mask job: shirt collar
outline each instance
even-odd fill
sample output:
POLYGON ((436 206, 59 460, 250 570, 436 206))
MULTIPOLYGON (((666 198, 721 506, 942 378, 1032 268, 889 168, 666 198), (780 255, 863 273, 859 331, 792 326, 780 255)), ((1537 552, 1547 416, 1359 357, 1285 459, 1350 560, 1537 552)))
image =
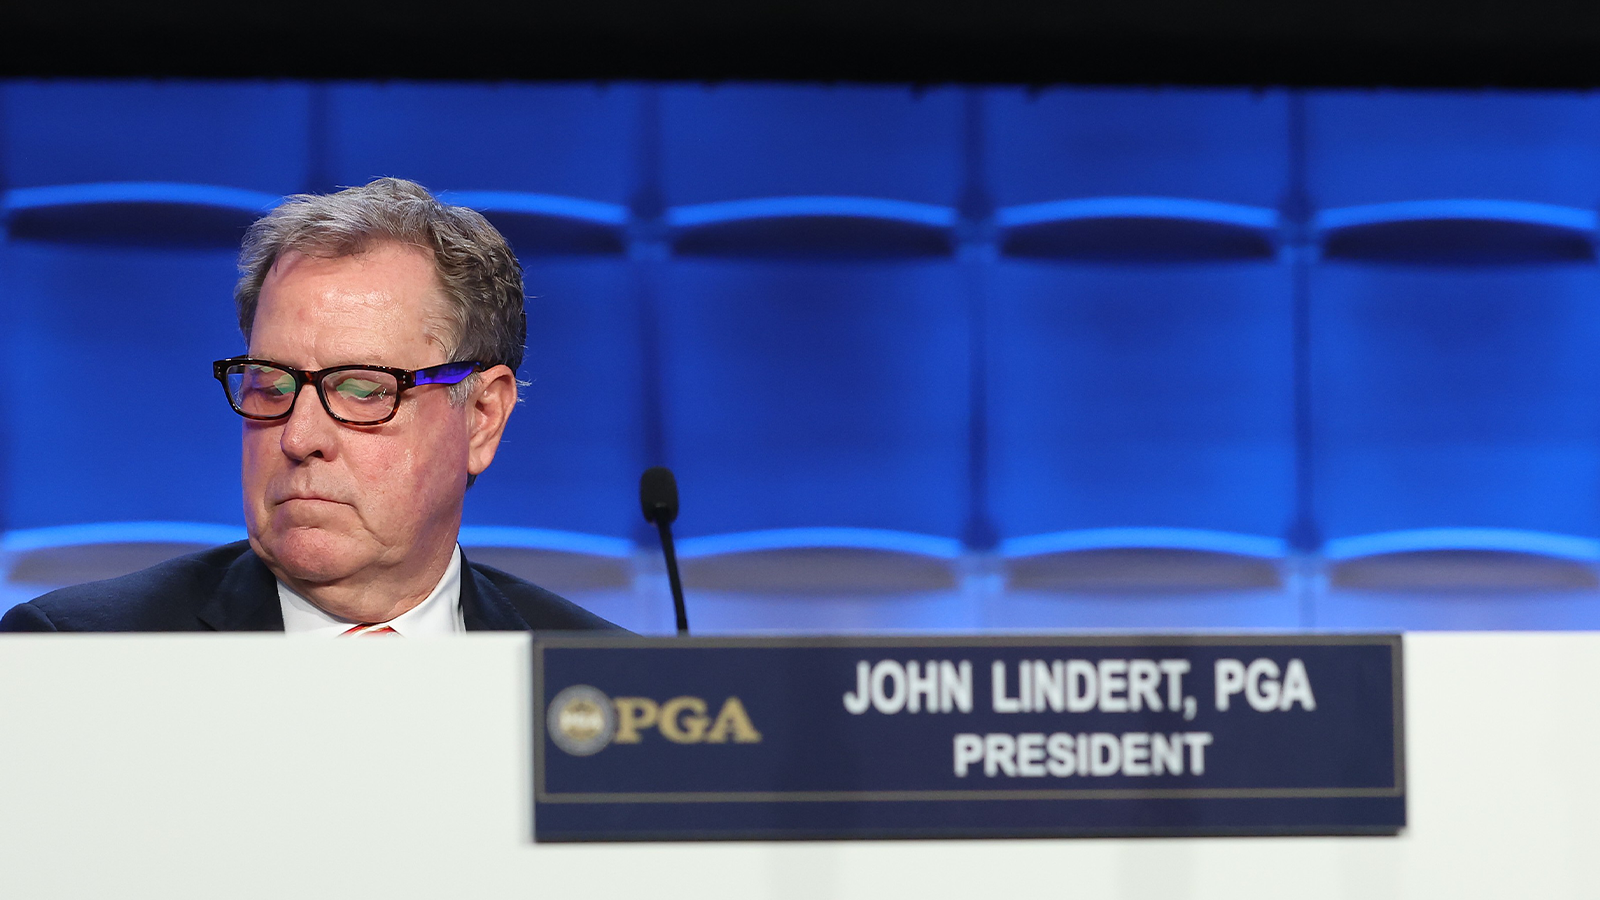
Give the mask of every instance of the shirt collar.
MULTIPOLYGON (((430 594, 417 606, 386 623, 403 637, 416 637, 455 633, 465 631, 460 603, 462 552, 457 546, 443 575, 430 594)), ((327 613, 278 579, 276 585, 286 633, 337 637, 357 623, 327 613)))

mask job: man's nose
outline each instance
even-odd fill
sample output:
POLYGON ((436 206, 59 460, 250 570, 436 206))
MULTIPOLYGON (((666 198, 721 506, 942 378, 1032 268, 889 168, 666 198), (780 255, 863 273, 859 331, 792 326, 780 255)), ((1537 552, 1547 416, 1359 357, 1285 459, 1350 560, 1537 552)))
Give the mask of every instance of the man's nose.
POLYGON ((327 458, 332 457, 336 444, 339 424, 329 416, 321 401, 315 386, 308 382, 300 388, 291 413, 285 420, 280 440, 283 451, 288 457, 297 461, 316 456, 327 458))

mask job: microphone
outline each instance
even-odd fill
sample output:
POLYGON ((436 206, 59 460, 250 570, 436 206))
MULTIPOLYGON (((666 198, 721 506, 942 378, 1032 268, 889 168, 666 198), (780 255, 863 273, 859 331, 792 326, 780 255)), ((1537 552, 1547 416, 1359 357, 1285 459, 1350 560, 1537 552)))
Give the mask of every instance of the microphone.
POLYGON ((657 526, 662 546, 675 608, 677 631, 679 635, 688 635, 688 624, 682 588, 670 526, 677 516, 679 508, 678 491, 673 473, 667 467, 653 467, 644 472, 640 481, 640 500, 644 518, 657 526))

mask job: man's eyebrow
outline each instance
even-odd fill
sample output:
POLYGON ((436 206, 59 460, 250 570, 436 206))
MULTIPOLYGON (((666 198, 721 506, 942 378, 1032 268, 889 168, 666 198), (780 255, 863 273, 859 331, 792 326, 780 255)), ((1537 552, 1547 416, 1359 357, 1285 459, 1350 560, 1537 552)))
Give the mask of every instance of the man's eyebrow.
POLYGON ((358 354, 348 357, 330 357, 317 366, 298 365, 294 362, 279 357, 257 354, 249 354, 249 358, 271 363, 280 366, 311 372, 347 366, 390 368, 407 369, 407 366, 394 362, 385 361, 380 353, 358 354))

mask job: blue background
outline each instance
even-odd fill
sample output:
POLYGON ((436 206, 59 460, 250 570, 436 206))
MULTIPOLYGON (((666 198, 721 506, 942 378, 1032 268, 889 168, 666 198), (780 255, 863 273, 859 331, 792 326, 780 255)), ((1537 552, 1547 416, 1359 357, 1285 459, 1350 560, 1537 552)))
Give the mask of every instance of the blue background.
POLYGON ((402 175, 486 212, 518 247, 531 299, 526 393, 494 467, 468 495, 467 554, 537 579, 640 631, 671 628, 661 575, 635 499, 642 467, 672 465, 684 496, 678 530, 696 631, 1035 628, 1588 628, 1600 624, 1595 209, 1600 199, 1600 100, 1585 93, 1083 88, 913 88, 750 85, 488 85, 0 81, 0 339, 8 385, 0 400, 0 605, 239 535, 238 429, 206 364, 242 349, 232 316, 233 253, 243 226, 282 195, 402 175))

